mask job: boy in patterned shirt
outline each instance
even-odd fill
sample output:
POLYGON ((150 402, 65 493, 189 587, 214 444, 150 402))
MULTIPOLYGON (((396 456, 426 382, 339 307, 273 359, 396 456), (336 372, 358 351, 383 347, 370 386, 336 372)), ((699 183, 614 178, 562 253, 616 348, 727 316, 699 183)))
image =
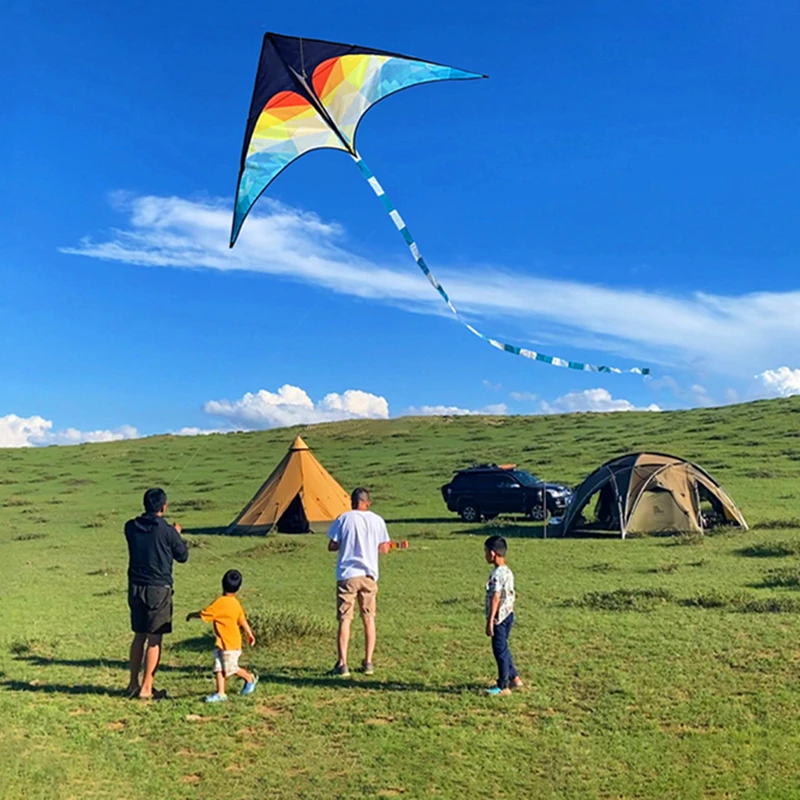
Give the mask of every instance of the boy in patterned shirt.
POLYGON ((511 693, 511 687, 519 688, 523 685, 515 666, 508 642, 514 619, 514 604, 515 600, 514 575, 505 562, 507 547, 506 540, 500 536, 490 536, 484 544, 486 562, 495 565, 486 585, 486 635, 491 637, 493 653, 498 665, 498 678, 497 685, 486 690, 489 695, 507 695, 511 693))
POLYGON ((186 621, 196 618, 213 623, 216 636, 214 655, 214 670, 216 682, 216 692, 206 697, 206 702, 218 702, 227 700, 226 687, 226 679, 234 675, 243 679, 245 683, 241 691, 241 695, 249 695, 255 690, 258 679, 257 675, 242 668, 238 664, 242 646, 242 637, 240 628, 244 630, 250 645, 255 645, 255 637, 248 623, 243 609, 236 595, 242 583, 241 573, 237 570, 227 570, 222 579, 223 595, 203 610, 187 614, 186 621))

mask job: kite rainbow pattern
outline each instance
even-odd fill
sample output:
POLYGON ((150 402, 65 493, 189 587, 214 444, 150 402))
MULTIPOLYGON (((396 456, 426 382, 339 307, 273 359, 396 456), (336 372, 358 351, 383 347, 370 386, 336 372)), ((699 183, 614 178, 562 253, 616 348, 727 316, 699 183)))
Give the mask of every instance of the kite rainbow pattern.
POLYGON ((404 221, 356 150, 356 137, 359 124, 368 110, 383 98, 409 87, 436 81, 483 78, 479 74, 372 49, 317 40, 307 40, 268 33, 265 37, 247 127, 236 196, 230 246, 234 246, 248 213, 269 184, 292 162, 306 153, 319 149, 333 149, 347 152, 353 159, 388 213, 409 248, 414 260, 458 320, 475 335, 497 349, 533 360, 580 371, 650 375, 648 368, 623 369, 567 360, 497 341, 483 334, 462 318, 445 290, 430 271, 404 221))

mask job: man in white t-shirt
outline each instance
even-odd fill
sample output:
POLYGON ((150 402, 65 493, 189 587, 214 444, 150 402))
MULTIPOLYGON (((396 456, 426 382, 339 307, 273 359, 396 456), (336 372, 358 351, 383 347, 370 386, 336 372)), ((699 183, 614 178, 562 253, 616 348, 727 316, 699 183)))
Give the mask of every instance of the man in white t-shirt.
POLYGON ((361 666, 365 674, 373 674, 373 655, 376 642, 376 626, 375 622, 379 556, 388 552, 390 548, 390 539, 384 519, 369 510, 371 503, 369 491, 364 488, 356 488, 351 495, 352 510, 342 514, 334 521, 329 530, 328 551, 338 552, 336 572, 337 583, 338 661, 329 674, 346 677, 350 675, 347 660, 350 632, 355 604, 357 600, 364 627, 365 637, 365 658, 361 666))

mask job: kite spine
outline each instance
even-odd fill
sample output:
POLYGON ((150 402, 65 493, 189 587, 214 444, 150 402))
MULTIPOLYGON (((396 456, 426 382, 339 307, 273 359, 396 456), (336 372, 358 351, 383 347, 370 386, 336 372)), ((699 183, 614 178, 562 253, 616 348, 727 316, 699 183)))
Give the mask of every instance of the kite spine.
POLYGON ((352 156, 364 177, 384 207, 406 243, 415 262, 445 302, 455 317, 472 333, 496 349, 526 358, 556 366, 580 371, 618 374, 629 373, 646 376, 650 374, 650 369, 637 367, 626 369, 608 366, 582 363, 548 355, 513 345, 500 342, 483 334, 462 318, 450 299, 447 293, 430 270, 423 258, 415 241, 401 216, 388 197, 380 184, 358 153, 352 156))

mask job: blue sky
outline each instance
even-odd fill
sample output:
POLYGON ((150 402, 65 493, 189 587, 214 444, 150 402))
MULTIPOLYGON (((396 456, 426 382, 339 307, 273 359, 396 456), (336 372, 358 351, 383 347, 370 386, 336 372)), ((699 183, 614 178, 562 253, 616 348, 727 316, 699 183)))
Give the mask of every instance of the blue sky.
POLYGON ((0 315, 0 444, 45 443, 111 436, 197 428, 257 427, 362 414, 381 416, 445 407, 518 413, 638 407, 682 407, 800 391, 798 258, 800 66, 795 54, 800 22, 796 3, 747 0, 697 3, 533 2, 500 4, 423 2, 299 6, 242 2, 41 3, 14 3, 2 46, 13 76, 4 101, 12 123, 0 129, 5 190, 0 201, 2 236, 0 315), (266 30, 362 44, 487 73, 489 81, 434 84, 401 93, 372 110, 359 131, 359 149, 409 224, 429 264, 474 324, 491 335, 574 360, 653 367, 653 380, 565 371, 495 352, 448 317, 350 159, 331 150, 308 154, 278 177, 246 224, 232 262, 222 260, 241 143, 262 36, 266 30), (142 267, 141 248, 157 259, 142 267))

